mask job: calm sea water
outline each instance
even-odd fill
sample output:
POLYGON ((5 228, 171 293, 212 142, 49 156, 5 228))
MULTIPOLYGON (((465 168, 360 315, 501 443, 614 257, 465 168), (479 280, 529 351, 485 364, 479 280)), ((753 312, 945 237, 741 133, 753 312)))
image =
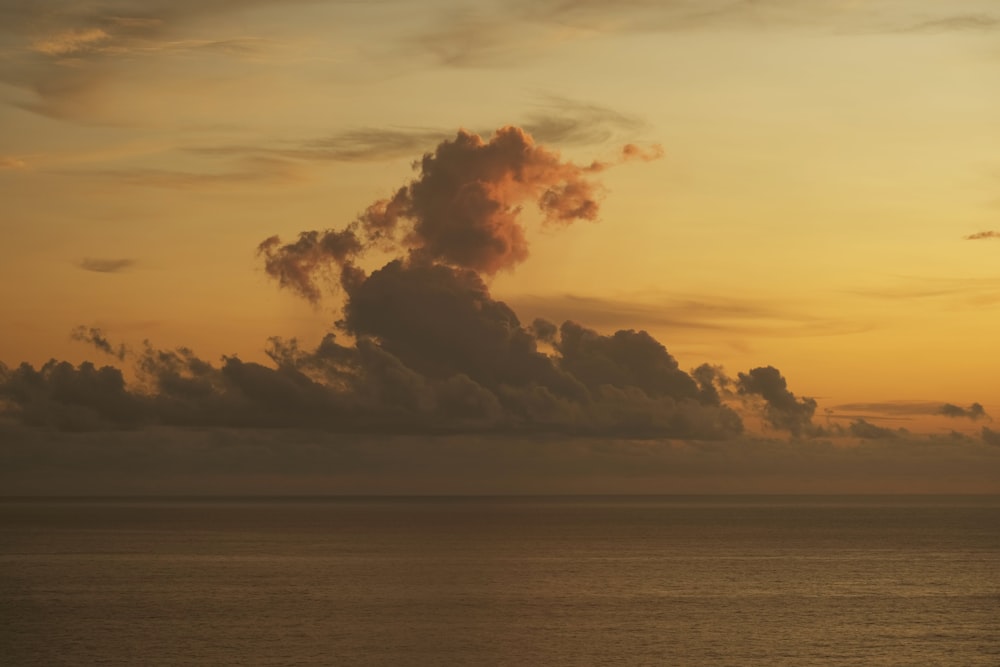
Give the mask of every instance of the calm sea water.
POLYGON ((7 665, 733 665, 953 665, 965 667, 1000 665, 1000 497, 583 497, 579 498, 419 498, 0 501, 0 664, 7 665))

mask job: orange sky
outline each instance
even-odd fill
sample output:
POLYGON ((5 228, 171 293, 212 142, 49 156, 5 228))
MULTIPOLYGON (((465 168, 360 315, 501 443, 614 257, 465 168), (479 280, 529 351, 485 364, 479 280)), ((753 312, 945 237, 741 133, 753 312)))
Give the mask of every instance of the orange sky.
POLYGON ((157 348, 189 347, 206 360, 226 354, 261 363, 269 336, 294 337, 314 347, 339 316, 344 295, 333 289, 314 305, 277 286, 265 273, 255 247, 273 234, 289 242, 302 230, 338 228, 415 176, 411 163, 462 128, 488 136, 504 124, 524 127, 538 143, 579 165, 616 160, 623 144, 664 147, 661 160, 627 162, 598 175, 600 215, 559 229, 544 226, 532 205, 524 205, 529 259, 487 279, 492 295, 512 306, 522 322, 575 320, 602 333, 645 328, 688 370, 706 362, 736 373, 767 364, 780 368, 795 395, 817 398, 816 420, 862 416, 883 427, 976 436, 986 421, 925 414, 938 404, 983 405, 987 414, 999 415, 1000 271, 1000 175, 999 13, 992 1, 641 2, 398 3, 118 1, 59 5, 0 3, 0 190, 4 243, 0 245, 0 359, 10 367, 54 359, 114 363, 69 335, 82 324, 137 350, 146 338, 157 348))

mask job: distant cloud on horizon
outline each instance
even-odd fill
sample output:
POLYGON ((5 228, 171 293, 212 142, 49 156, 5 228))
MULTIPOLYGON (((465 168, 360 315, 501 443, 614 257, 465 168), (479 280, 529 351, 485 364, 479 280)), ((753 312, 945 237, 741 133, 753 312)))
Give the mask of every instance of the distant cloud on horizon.
POLYGON ((77 263, 78 267, 86 271, 101 273, 120 273, 135 266, 136 261, 128 258, 85 258, 77 263))
POLYGON ((968 235, 963 238, 966 240, 979 240, 996 239, 1000 239, 1000 231, 993 230, 989 230, 968 235))

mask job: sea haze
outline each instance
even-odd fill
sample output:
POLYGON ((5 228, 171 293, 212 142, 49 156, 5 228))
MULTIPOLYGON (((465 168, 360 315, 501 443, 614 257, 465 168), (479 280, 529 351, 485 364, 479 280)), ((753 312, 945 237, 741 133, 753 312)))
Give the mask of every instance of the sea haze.
POLYGON ((164 499, 7 499, 0 502, 0 658, 3 665, 233 665, 254 664, 447 665, 927 665, 996 666, 1000 655, 1000 496, 720 496, 602 497, 412 497, 164 499))

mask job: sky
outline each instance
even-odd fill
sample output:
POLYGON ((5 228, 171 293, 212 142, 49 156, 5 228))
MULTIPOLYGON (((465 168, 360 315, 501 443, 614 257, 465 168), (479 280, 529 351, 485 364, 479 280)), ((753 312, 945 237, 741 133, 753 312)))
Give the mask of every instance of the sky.
POLYGON ((0 0, 0 364, 0 476, 8 493, 601 493, 1000 492, 1000 353, 1000 88, 1000 11, 992 0, 757 0, 575 1, 126 0, 62 2, 0 0))

